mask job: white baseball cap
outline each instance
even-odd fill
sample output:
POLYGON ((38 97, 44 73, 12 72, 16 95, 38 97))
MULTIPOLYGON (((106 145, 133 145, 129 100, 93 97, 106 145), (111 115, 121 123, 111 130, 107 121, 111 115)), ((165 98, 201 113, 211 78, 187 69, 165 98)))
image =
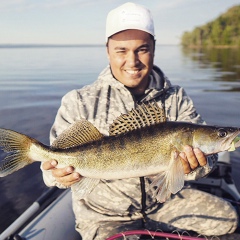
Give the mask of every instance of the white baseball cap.
POLYGON ((106 26, 106 41, 107 43, 109 37, 121 31, 127 30, 130 29, 135 29, 147 32, 148 33, 155 37, 154 30, 154 25, 152 17, 150 11, 146 8, 144 6, 129 2, 128 2, 110 11, 107 17, 106 26))

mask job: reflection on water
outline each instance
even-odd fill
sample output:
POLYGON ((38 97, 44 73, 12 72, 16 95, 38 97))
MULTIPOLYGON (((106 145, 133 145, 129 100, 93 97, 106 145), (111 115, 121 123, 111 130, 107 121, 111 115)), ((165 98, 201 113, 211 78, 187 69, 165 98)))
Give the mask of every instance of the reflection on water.
MULTIPOLYGON (((106 52, 104 47, 78 47, 74 48, 30 48, 0 49, 0 127, 12 129, 26 134, 48 144, 48 137, 50 128, 54 120, 62 96, 72 89, 81 87, 94 81, 100 72, 107 64, 106 52)), ((240 55, 238 49, 228 49, 188 50, 175 46, 156 46, 155 64, 159 66, 169 78, 173 84, 177 84, 184 87, 193 100, 198 111, 209 124, 240 126, 240 113, 239 109, 240 97, 240 55)), ((30 205, 46 188, 42 180, 38 162, 0 180, 0 233, 30 205)), ((231 154, 233 163, 238 167, 240 158, 240 150, 231 154)))
POLYGON ((218 81, 227 82, 227 84, 222 84, 223 88, 221 89, 211 89, 208 91, 222 91, 239 92, 240 90, 240 48, 226 48, 220 49, 216 48, 198 49, 194 49, 182 48, 183 55, 189 58, 198 65, 199 69, 211 69, 215 72, 212 81, 218 81))
MULTIPOLYGON (((5 48, 0 48, 0 127, 11 129, 21 132, 35 138, 45 144, 49 144, 49 132, 61 100, 61 97, 69 91, 75 88, 79 88, 95 80, 102 68, 107 65, 107 60, 99 60, 105 58, 105 47, 100 47, 84 48, 80 47, 78 48, 15 48, 11 49, 5 48)), ((44 192, 47 188, 43 182, 41 173, 38 162, 33 164, 13 174, 0 179, 0 233, 12 222, 44 192)), ((1 153, 0 158, 2 159, 1 153)))

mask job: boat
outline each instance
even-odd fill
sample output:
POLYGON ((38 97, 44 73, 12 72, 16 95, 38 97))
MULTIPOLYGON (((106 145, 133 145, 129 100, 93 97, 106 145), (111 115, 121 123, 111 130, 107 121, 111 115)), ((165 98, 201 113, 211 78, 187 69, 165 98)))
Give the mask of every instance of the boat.
MULTIPOLYGON (((60 191, 55 187, 51 188, 38 199, 14 222, 0 235, 0 240, 22 240, 20 239, 29 240, 81 240, 80 234, 75 231, 75 220, 72 208, 71 191, 70 189, 62 190, 61 191, 54 200, 40 211, 39 210, 41 207, 51 196, 56 195, 56 191, 60 191)), ((240 193, 233 181, 229 180, 229 171, 231 171, 229 152, 219 153, 219 159, 217 167, 217 173, 211 174, 206 178, 203 178, 196 181, 187 182, 193 187, 219 195, 223 197, 227 196, 229 201, 233 204, 240 205, 240 193)), ((205 238, 186 236, 181 236, 177 233, 173 234, 166 233, 166 235, 160 235, 169 239, 205 239, 205 238)), ((126 233, 121 233, 118 235, 110 237, 109 240, 117 239, 117 237, 126 235, 131 233, 130 231, 126 233)), ((145 230, 145 233, 149 233, 150 239, 153 239, 154 233, 145 230)), ((133 235, 138 232, 144 234, 142 230, 131 231, 133 235)), ((239 166, 237 175, 240 177, 240 166, 239 166)))
POLYGON ((48 198, 52 197, 58 189, 55 187, 51 188, 38 199, 17 219, 0 235, 0 240, 11 239, 19 239, 50 240, 59 239, 57 240, 66 239, 77 240, 81 239, 79 234, 75 230, 75 220, 72 208, 71 193, 70 189, 67 189, 61 192, 61 194, 44 209, 38 214, 29 222, 28 222, 35 214, 41 207, 48 198), (26 223, 27 222, 29 223, 23 228, 22 228, 26 223))

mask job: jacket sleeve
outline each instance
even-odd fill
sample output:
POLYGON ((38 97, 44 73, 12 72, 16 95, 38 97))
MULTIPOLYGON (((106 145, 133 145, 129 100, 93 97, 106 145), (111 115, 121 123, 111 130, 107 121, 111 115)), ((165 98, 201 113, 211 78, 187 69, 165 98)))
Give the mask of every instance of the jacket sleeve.
MULTIPOLYGON (((73 123, 77 120, 79 120, 80 119, 79 112, 78 113, 79 106, 77 106, 78 102, 76 100, 78 97, 77 91, 73 90, 64 96, 62 99, 61 105, 58 111, 53 125, 50 132, 50 144, 54 143, 53 142, 57 137, 59 135, 73 123)), ((45 184, 50 187, 52 186, 56 186, 60 188, 67 188, 67 187, 61 184, 59 184, 53 176, 51 170, 43 170, 42 167, 42 163, 40 168, 41 168, 43 175, 43 179, 45 184)))
MULTIPOLYGON (((193 102, 189 96, 188 96, 183 88, 179 87, 178 89, 177 98, 178 110, 177 117, 176 121, 186 121, 198 124, 206 124, 206 123, 197 112, 194 106, 193 102)), ((206 165, 202 167, 200 166, 195 170, 185 175, 185 180, 195 180, 199 178, 203 177, 209 174, 216 166, 217 160, 218 160, 218 156, 219 155, 215 154, 213 155, 207 156, 207 163, 206 165)))

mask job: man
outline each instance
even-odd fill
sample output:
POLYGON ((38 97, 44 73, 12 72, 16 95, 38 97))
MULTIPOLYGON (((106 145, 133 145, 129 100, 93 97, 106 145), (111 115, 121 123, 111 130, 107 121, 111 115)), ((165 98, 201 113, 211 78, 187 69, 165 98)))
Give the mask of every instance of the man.
MULTIPOLYGON (((98 80, 91 85, 70 92, 63 97, 61 106, 58 112, 50 134, 50 141, 53 142, 65 129, 78 120, 86 119, 96 126, 102 134, 108 135, 108 127, 117 116, 130 110, 138 103, 153 101, 165 109, 167 119, 171 121, 186 121, 201 124, 205 124, 196 111, 192 102, 181 87, 172 85, 160 69, 153 65, 155 45, 155 39, 153 22, 150 12, 145 7, 132 3, 126 3, 110 12, 107 18, 106 31, 107 52, 110 65, 99 75, 98 80)), ((81 235, 83 240, 104 239, 118 232, 134 229, 146 229, 153 230, 160 229, 170 231, 176 229, 192 230, 205 235, 221 235, 233 232, 237 225, 237 214, 230 204, 209 194, 192 189, 184 189, 163 204, 158 203, 152 196, 152 192, 148 188, 151 180, 147 177, 109 181, 103 179, 86 198, 78 200, 73 192, 73 207, 76 218, 76 229, 81 235)), ((185 151, 180 154, 187 180, 202 177, 209 173, 216 162, 214 156, 207 157, 198 149, 194 149, 190 146, 185 146, 185 151)), ((42 164, 44 181, 48 186, 69 187, 74 183, 81 180, 81 176, 74 171, 73 167, 57 168, 57 158, 52 161, 42 164)))

